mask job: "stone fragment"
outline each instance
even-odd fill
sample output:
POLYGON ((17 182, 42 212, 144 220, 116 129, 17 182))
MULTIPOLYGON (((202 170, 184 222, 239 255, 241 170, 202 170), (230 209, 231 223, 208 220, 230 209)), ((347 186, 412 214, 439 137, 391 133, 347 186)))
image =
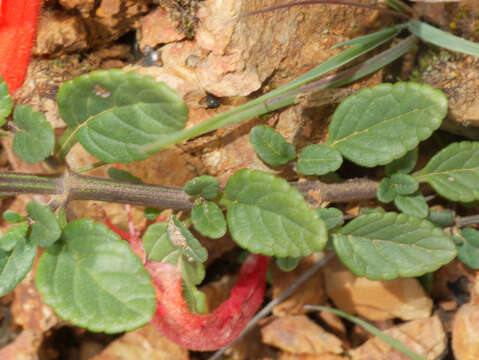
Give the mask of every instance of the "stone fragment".
POLYGON ((5 360, 34 360, 38 359, 38 351, 42 343, 43 338, 42 334, 35 331, 29 330, 23 330, 20 334, 13 342, 0 349, 0 359, 5 360))
MULTIPOLYGON (((447 348, 447 336, 439 319, 436 315, 430 318, 414 320, 384 331, 383 332, 399 341, 413 351, 429 360, 441 359, 447 348)), ((349 352, 353 360, 410 360, 408 356, 394 349, 377 337, 374 337, 356 349, 349 352)))
POLYGON ((455 358, 459 360, 472 360, 479 359, 479 305, 475 303, 469 303, 462 306, 456 313, 454 317, 452 332, 452 347, 455 358))
POLYGON ((139 44, 141 50, 145 50, 146 47, 153 48, 161 44, 165 44, 181 40, 185 38, 185 34, 178 30, 179 23, 170 18, 166 10, 161 7, 157 7, 157 8, 144 17, 142 18, 140 27, 141 37, 139 44))
POLYGON ((171 43, 165 45, 161 47, 161 59, 164 66, 166 67, 185 66, 193 68, 195 67, 202 56, 202 52, 198 45, 196 41, 185 40, 185 41, 171 43))
POLYGON ((297 354, 319 354, 330 353, 339 354, 343 351, 341 341, 335 336, 327 332, 307 317, 303 315, 297 316, 288 316, 277 318, 261 329, 262 337, 264 343, 277 347, 284 351, 297 354))
POLYGON ((77 10, 83 14, 87 14, 92 10, 93 10, 95 6, 96 0, 59 0, 59 4, 64 8, 68 10, 77 10))
POLYGON ((425 318, 429 316, 431 312, 433 303, 417 280, 413 278, 399 278, 394 280, 384 281, 374 281, 363 278, 358 278, 343 265, 337 258, 328 263, 324 269, 324 276, 326 287, 326 291, 329 297, 334 303, 336 307, 348 313, 357 314, 370 320, 383 320, 395 318, 406 320, 425 318))
MULTIPOLYGON (((274 307, 272 312, 276 316, 281 316, 303 314, 307 312, 302 308, 306 305, 318 305, 323 304, 326 300, 326 294, 324 288, 324 283, 321 272, 317 272, 316 274, 297 289, 292 296, 274 307)), ((297 280, 305 272, 314 265, 314 257, 310 256, 301 260, 297 267, 293 271, 287 272, 283 272, 276 266, 270 267, 273 285, 273 299, 278 297, 283 291, 297 280)))
POLYGON ((90 359, 93 360, 129 360, 133 359, 138 360, 189 360, 188 351, 171 342, 160 334, 155 328, 150 325, 146 325, 140 329, 127 333, 107 346, 100 354, 90 359))

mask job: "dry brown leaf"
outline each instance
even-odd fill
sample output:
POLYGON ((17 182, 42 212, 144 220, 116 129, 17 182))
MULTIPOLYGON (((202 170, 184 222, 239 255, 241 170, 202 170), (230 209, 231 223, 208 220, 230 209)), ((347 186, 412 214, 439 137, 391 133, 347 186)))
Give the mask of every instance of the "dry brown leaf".
POLYGON ((335 336, 327 332, 307 317, 303 315, 297 316, 287 316, 278 318, 269 323, 261 329, 262 338, 264 343, 277 347, 285 351, 296 354, 318 354, 331 353, 338 354, 343 352, 342 342, 335 336))
POLYGON ((352 314, 357 314, 370 320, 383 320, 397 318, 408 320, 428 317, 431 312, 433 303, 417 280, 413 278, 399 278, 394 280, 384 281, 374 281, 364 278, 358 278, 350 271, 336 258, 329 262, 324 269, 324 276, 326 287, 326 291, 329 297, 339 309, 352 314))
POLYGON ((139 329, 127 333, 107 346, 103 352, 90 360, 180 360, 185 360, 189 359, 188 351, 182 348, 165 338, 151 325, 147 325, 139 329))
MULTIPOLYGON (((440 320, 438 316, 434 316, 430 318, 414 320, 384 331, 384 333, 394 338, 402 343, 410 349, 423 356, 428 360, 432 360, 439 359, 447 349, 447 337, 440 320)), ((374 337, 358 348, 349 352, 353 360, 410 360, 408 356, 395 350, 377 337, 374 337)))

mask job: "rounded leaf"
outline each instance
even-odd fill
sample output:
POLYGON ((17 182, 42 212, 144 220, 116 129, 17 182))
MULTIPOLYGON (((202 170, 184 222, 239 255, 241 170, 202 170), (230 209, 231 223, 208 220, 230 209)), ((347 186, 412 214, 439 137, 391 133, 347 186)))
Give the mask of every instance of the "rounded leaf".
POLYGON ((9 252, 0 249, 0 298, 12 290, 22 281, 33 266, 34 261, 36 254, 36 247, 33 242, 24 238, 19 241, 13 250, 9 252))
POLYGON ((444 197, 454 201, 470 202, 479 199, 479 142, 473 142, 466 141, 451 144, 433 156, 426 166, 421 170, 412 175, 419 181, 423 181, 429 183, 434 189, 437 192, 444 197))
POLYGON ((15 135, 13 143, 13 150, 22 160, 29 163, 33 163, 41 161, 48 157, 53 151, 55 139, 53 129, 50 123, 46 120, 44 115, 35 111, 28 106, 20 105, 15 107, 13 115, 13 121, 20 130, 15 135))
POLYGON ((3 126, 5 123, 5 118, 9 116, 12 110, 13 106, 12 100, 9 94, 9 92, 7 84, 0 78, 0 126, 3 126))
POLYGON ((320 208, 316 209, 316 211, 324 222, 328 231, 337 227, 343 224, 344 223, 343 214, 340 210, 336 208, 331 207, 329 208, 320 208))
POLYGON ((61 229, 56 216, 47 205, 40 204, 39 202, 32 200, 27 206, 27 211, 29 215, 34 221, 30 237, 38 246, 48 248, 61 237, 61 229))
POLYGON ((413 193, 417 191, 419 187, 419 183, 414 177, 404 174, 399 173, 391 175, 391 184, 394 188, 397 194, 404 195, 408 195, 413 193))
POLYGON ((417 192, 410 195, 399 195, 395 197, 394 202, 395 206, 403 213, 420 218, 424 218, 428 216, 429 211, 429 207, 425 199, 421 193, 417 192))
POLYGON ((268 164, 272 166, 276 166, 283 165, 296 158, 296 151, 294 146, 286 142, 284 138, 272 128, 264 125, 258 125, 253 128, 250 133, 249 139, 259 157, 268 164))
POLYGON ((299 263, 301 259, 301 257, 286 257, 282 258, 277 258, 276 261, 277 266, 282 270, 282 271, 287 272, 291 271, 295 269, 299 263))
POLYGON ((287 181, 264 172, 244 169, 237 172, 228 180, 222 202, 227 208, 227 217, 228 227, 233 238, 241 247, 245 248, 251 252, 280 257, 295 257, 306 256, 323 249, 327 240, 327 235, 324 223, 316 212, 308 207, 307 203, 298 191, 290 186, 287 181))
POLYGON ((217 197, 219 189, 219 180, 214 177, 206 175, 202 175, 204 176, 196 177, 186 183, 184 187, 184 191, 191 196, 202 196, 206 199, 213 199, 217 197))
POLYGON ((472 228, 465 228, 461 230, 461 234, 464 238, 461 238, 462 242, 457 248, 458 250, 458 259, 465 264, 471 268, 477 270, 479 269, 479 231, 472 228))
POLYGON ((341 261, 354 273, 358 276, 376 280, 383 279, 387 280, 399 277, 416 277, 436 270, 441 266, 451 261, 456 255, 456 248, 449 236, 440 229, 433 226, 430 222, 406 215, 389 212, 384 214, 376 213, 360 216, 350 222, 337 233, 333 234, 334 247, 341 261))
POLYGON ((397 195, 397 193, 394 187, 390 178, 383 178, 379 184, 378 186, 377 193, 377 197, 379 201, 384 203, 388 203, 394 200, 394 199, 397 195))
POLYGON ((416 164, 418 156, 418 149, 417 147, 407 153, 402 157, 386 165, 385 169, 386 175, 390 176, 396 173, 408 174, 413 170, 416 164))
POLYGON ((202 235, 214 239, 218 239, 225 235, 227 228, 226 221, 221 210, 217 204, 212 202, 205 202, 199 205, 194 206, 191 212, 191 217, 193 224, 194 228, 202 235))
POLYGON ((128 244, 104 225, 87 219, 81 219, 69 223, 64 229, 61 241, 45 251, 39 261, 37 269, 36 284, 46 303, 51 306, 60 317, 77 325, 93 331, 112 333, 132 330, 150 321, 156 308, 155 293, 150 276, 137 256, 133 254, 128 244))
POLYGON ((4 234, 0 238, 0 249, 6 251, 10 251, 20 242, 26 239, 26 234, 30 226, 26 223, 23 223, 18 225, 8 228, 4 234))
POLYGON ((2 216, 4 220, 10 223, 17 223, 22 222, 26 220, 26 217, 22 215, 10 210, 7 210, 3 212, 2 216))
POLYGON ((301 152, 298 160, 296 164, 296 171, 304 175, 323 175, 337 170, 341 166, 343 159, 340 153, 336 150, 324 145, 317 145, 313 144, 305 147, 301 152))
POLYGON ((337 150, 345 157, 359 165, 369 167, 386 164, 405 155, 409 151, 415 148, 419 142, 428 138, 434 130, 438 129, 447 112, 447 100, 443 93, 429 86, 411 82, 400 82, 393 85, 389 84, 381 84, 369 89, 364 89, 355 94, 350 96, 339 105, 334 114, 329 127, 329 137, 328 142, 331 147, 337 150))
POLYGON ((167 262, 176 264, 179 256, 175 256, 173 260, 169 256, 174 252, 178 250, 171 244, 168 238, 168 234, 167 229, 168 225, 165 221, 161 223, 156 223, 149 226, 142 239, 144 249, 149 260, 161 262, 167 262))
POLYGON ((182 98, 163 83, 156 82, 152 77, 140 75, 134 72, 126 72, 116 69, 104 71, 98 71, 78 77, 64 84, 58 93, 58 104, 61 117, 67 124, 71 133, 68 141, 75 139, 83 145, 85 149, 99 159, 107 163, 116 162, 128 162, 145 159, 147 155, 139 149, 144 146, 157 141, 183 129, 187 121, 188 110, 182 98))

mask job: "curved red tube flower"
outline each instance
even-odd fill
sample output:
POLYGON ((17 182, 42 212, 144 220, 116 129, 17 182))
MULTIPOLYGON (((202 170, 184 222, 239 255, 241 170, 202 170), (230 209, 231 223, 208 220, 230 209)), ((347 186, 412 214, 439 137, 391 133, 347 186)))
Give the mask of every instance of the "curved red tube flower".
POLYGON ((0 0, 1 11, 0 22, 0 74, 9 87, 10 94, 13 94, 23 83, 30 59, 31 50, 35 39, 38 16, 41 5, 43 0, 0 0))

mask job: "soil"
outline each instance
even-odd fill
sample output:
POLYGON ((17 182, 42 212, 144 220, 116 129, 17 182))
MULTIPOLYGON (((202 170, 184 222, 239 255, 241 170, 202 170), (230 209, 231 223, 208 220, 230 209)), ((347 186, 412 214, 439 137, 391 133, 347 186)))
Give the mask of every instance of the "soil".
MULTIPOLYGON (((376 10, 338 5, 305 5, 245 16, 249 13, 279 3, 272 0, 45 0, 41 13, 36 43, 25 83, 15 95, 16 104, 28 104, 44 114, 59 136, 66 128, 56 106, 56 96, 63 83, 79 75, 100 69, 122 68, 150 75, 165 82, 183 97, 190 110, 188 127, 252 99, 293 79, 339 52, 333 45, 389 26, 399 20, 376 10)), ((477 272, 456 260, 436 272, 428 292, 417 279, 398 279, 390 281, 372 281, 356 277, 337 261, 332 261, 284 302, 274 308, 272 314, 245 338, 227 352, 225 359, 245 359, 406 359, 361 329, 325 312, 305 314, 304 305, 330 304, 366 319, 391 335, 397 336, 429 359, 471 359, 478 346, 477 272)), ((13 293, 0 298, 0 359, 79 360, 208 359, 213 353, 189 352, 163 338, 150 325, 126 334, 109 335, 89 332, 62 321, 44 304, 35 288, 32 272, 13 293)), ((290 180, 298 180, 298 176, 289 166, 270 168, 258 158, 249 141, 249 130, 258 123, 272 126, 299 150, 311 143, 326 141, 328 123, 337 104, 315 105, 300 103, 249 122, 227 127, 162 151, 146 160, 120 166, 145 182, 161 185, 182 186, 193 177, 205 174, 217 176, 222 184, 238 169, 249 168, 271 172, 290 180)), ((479 60, 421 44, 415 51, 393 64, 350 86, 351 91, 393 80, 414 80, 428 83, 444 91, 450 102, 449 114, 443 130, 422 145, 423 162, 442 144, 461 138, 479 139, 479 60)), ((229 237, 218 240, 200 239, 209 252, 208 275, 202 289, 208 296, 208 308, 213 309, 227 297, 238 267, 236 261, 242 252, 229 237)), ((479 9, 474 0, 451 4, 424 2, 414 3, 415 10, 443 29, 477 42, 479 38, 479 9)), ((118 227, 127 230, 128 220, 124 205, 75 200, 68 207, 68 218, 90 217, 101 222, 107 217, 118 227)), ((21 161, 11 150, 11 139, 1 138, 0 166, 2 170, 50 174, 61 170, 61 166, 45 162, 33 165, 21 161)), ((275 298, 317 260, 309 256, 290 274, 272 267, 266 301, 275 298)), ((383 168, 361 169, 347 162, 339 175, 349 178, 366 176, 376 180, 385 174, 383 168)), ((79 168, 97 161, 77 144, 67 158, 68 167, 79 168)), ((333 204, 349 215, 357 215, 362 206, 374 207, 380 204, 372 200, 333 204)), ((15 199, 2 199, 1 207, 23 212, 30 197, 20 196, 15 199)), ((142 207, 132 207, 132 218, 137 230, 144 231, 147 225, 142 207)), ((457 206, 455 210, 462 215, 474 214, 478 208, 457 206)), ((108 165, 86 173, 107 178, 108 165)), ((438 199, 433 206, 441 209, 451 205, 438 199)), ((359 0, 369 5, 371 0, 359 0)))

